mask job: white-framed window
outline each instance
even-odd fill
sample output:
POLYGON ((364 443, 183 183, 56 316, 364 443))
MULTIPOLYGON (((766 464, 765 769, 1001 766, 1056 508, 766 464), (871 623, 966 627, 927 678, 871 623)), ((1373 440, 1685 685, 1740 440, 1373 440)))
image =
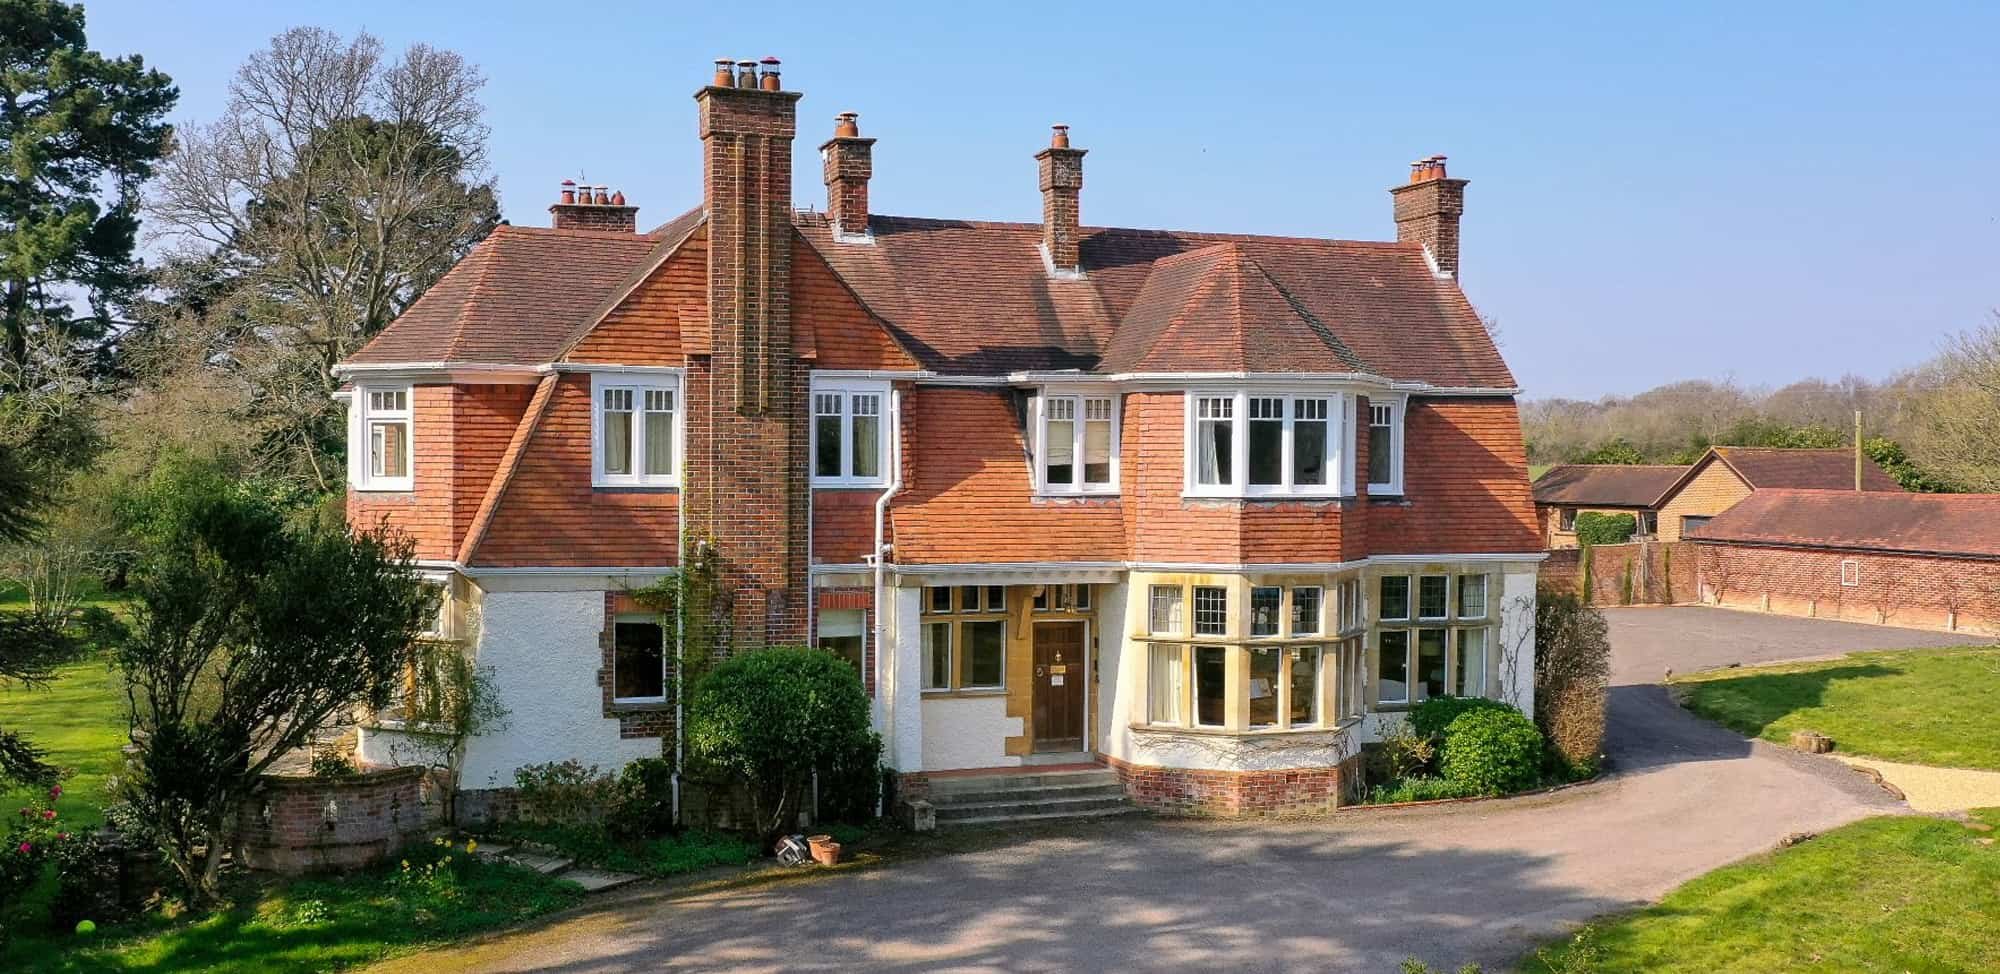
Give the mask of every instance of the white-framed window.
POLYGON ((891 460, 888 416, 891 400, 887 382, 813 382, 811 400, 813 405, 811 459, 813 482, 815 486, 872 486, 887 483, 887 468, 891 460))
POLYGON ((1411 582, 1409 576, 1393 575, 1386 575, 1379 578, 1379 596, 1377 602, 1380 619, 1386 621, 1399 621, 1411 619, 1411 582))
POLYGON ((1262 636, 1277 636, 1281 631, 1282 588, 1275 586, 1256 586, 1251 589, 1250 604, 1249 635, 1253 637, 1262 636))
POLYGON ((1859 561, 1852 559, 1845 559, 1840 562, 1841 583, 1842 587, 1857 587, 1860 583, 1859 561))
POLYGON ((823 609, 816 614, 816 642, 818 647, 844 659, 860 674, 865 672, 866 612, 860 609, 823 609))
POLYGON ((1457 617, 1461 619, 1484 619, 1487 614, 1487 576, 1480 574, 1462 574, 1458 576, 1457 591, 1457 617))
POLYGON ((1183 589, 1178 585, 1152 585, 1149 592, 1149 632, 1161 635, 1179 635, 1185 632, 1183 589))
POLYGON ((1441 575, 1424 575, 1418 577, 1417 618, 1424 620, 1437 620, 1447 618, 1449 614, 1449 576, 1441 575))
POLYGON ((1037 450, 1037 481, 1042 492, 1058 494, 1116 493, 1118 489, 1118 398, 1105 395, 1063 395, 1044 392, 1041 398, 1041 417, 1037 450))
POLYGON ((1291 589, 1290 634, 1294 636, 1317 635, 1322 631, 1323 589, 1318 586, 1298 586, 1291 589))
POLYGON ((1403 421, 1404 403, 1395 401, 1371 401, 1369 405, 1369 424, 1366 432, 1368 439, 1368 486, 1370 494, 1400 495, 1403 491, 1404 425, 1403 421))
POLYGON ((1219 727, 1224 725, 1226 718, 1227 658, 1228 649, 1218 646, 1197 646, 1193 648, 1194 722, 1196 726, 1219 727))
POLYGON ((634 373, 604 372, 592 374, 593 485, 609 487, 677 487, 679 482, 681 444, 679 376, 669 373, 634 373))
POLYGON ((954 622, 928 622, 922 626, 923 678, 922 689, 928 691, 942 691, 952 689, 952 641, 954 622))
POLYGON ((614 646, 612 679, 614 703, 627 704, 662 703, 666 698, 666 671, 668 656, 665 645, 664 629, 658 616, 651 614, 618 615, 614 621, 614 646))
POLYGON ((1345 633, 1358 630, 1365 625, 1365 613, 1363 607, 1363 590, 1362 581, 1358 578, 1351 578, 1338 583, 1336 592, 1338 605, 1338 624, 1340 632, 1345 633))
POLYGON ((1228 589, 1217 586, 1196 586, 1193 593, 1194 611, 1194 634, 1199 635, 1225 635, 1228 630, 1228 589))
POLYGON ((1148 723, 1179 726, 1184 720, 1182 712, 1185 689, 1186 647, 1180 644, 1158 643, 1148 645, 1148 723))
POLYGON ((1450 692, 1459 696, 1486 696, 1488 684, 1487 646, 1490 629, 1483 628, 1462 628, 1454 630, 1455 645, 1450 692))
POLYGON ((381 387, 367 386, 356 389, 354 401, 360 414, 354 426, 356 442, 352 450, 359 460, 354 464, 356 488, 369 491, 412 491, 414 486, 412 445, 413 441, 413 388, 409 386, 381 387))
POLYGON ((1569 507, 1558 508, 1558 530, 1567 533, 1573 533, 1576 529, 1577 509, 1569 507))
POLYGON ((1345 415, 1339 395, 1330 393, 1198 392, 1189 393, 1187 493, 1200 495, 1245 496, 1335 495, 1344 490, 1339 477, 1342 421, 1345 415))

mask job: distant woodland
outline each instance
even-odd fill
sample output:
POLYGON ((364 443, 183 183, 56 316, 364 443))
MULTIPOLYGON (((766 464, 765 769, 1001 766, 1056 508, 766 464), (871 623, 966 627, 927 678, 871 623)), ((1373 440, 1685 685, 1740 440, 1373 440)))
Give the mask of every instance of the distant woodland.
POLYGON ((1632 397, 1608 397, 1593 402, 1562 398, 1527 400, 1521 409, 1530 463, 1688 463, 1712 445, 1799 447, 1851 446, 1854 411, 1862 412, 1864 449, 1912 490, 2000 492, 2000 310, 1987 325, 1956 336, 1935 359, 1878 383, 1851 375, 1835 380, 1809 379, 1774 389, 1747 388, 1729 381, 1690 380, 1664 385, 1632 397))

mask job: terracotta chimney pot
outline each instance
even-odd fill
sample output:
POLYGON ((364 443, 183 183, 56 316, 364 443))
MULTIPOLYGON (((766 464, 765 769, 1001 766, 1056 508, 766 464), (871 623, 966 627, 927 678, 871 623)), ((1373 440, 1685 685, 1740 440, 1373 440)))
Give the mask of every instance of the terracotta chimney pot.
POLYGON ((618 206, 622 206, 626 205, 626 199, 621 190, 614 192, 610 200, 611 205, 618 206))
POLYGON ((758 88, 757 67, 757 62, 749 59, 737 61, 737 71, 734 86, 738 88, 753 89, 758 88))
POLYGON ((732 67, 733 63, 732 58, 715 58, 715 72, 712 85, 716 87, 732 87, 734 83, 732 67))
POLYGON ((1069 126, 1065 124, 1054 124, 1052 128, 1051 148, 1070 148, 1069 126))
POLYGON ((764 70, 761 79, 761 89, 767 91, 780 91, 782 87, 780 79, 780 60, 773 56, 768 56, 760 60, 764 70))
POLYGON ((858 125, 858 112, 840 112, 836 117, 835 138, 859 138, 858 125))
POLYGON ((561 184, 560 203, 567 205, 573 205, 576 201, 576 190, 574 181, 565 179, 561 184))

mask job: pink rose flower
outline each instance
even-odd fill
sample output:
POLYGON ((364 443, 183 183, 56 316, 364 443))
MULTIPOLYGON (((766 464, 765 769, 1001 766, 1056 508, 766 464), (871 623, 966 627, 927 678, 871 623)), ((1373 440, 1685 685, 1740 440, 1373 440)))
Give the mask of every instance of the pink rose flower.
POLYGON ((19 853, 25 855, 32 852, 32 845, 28 842, 22 842, 18 848, 19 853))
POLYGON ((42 816, 45 821, 54 820, 57 816, 56 810, 51 809, 43 811, 42 816))
POLYGON ((52 800, 60 797, 62 793, 62 788, 58 785, 50 787, 50 796, 52 800))

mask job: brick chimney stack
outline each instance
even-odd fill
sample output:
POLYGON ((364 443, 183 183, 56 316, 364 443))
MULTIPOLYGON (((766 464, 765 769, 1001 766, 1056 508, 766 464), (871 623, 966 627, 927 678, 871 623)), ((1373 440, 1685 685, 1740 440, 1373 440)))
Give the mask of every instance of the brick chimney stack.
POLYGON ((1412 162, 1409 183, 1391 188, 1398 242, 1421 242, 1443 275, 1458 278, 1460 266, 1460 221, 1464 204, 1464 189, 1469 180, 1448 178, 1443 154, 1412 162))
POLYGON ((614 193, 604 186, 580 186, 571 180, 563 180, 558 202, 549 207, 553 228, 636 233, 636 214, 639 207, 627 205, 621 190, 614 193))
POLYGON ((726 640, 735 647, 805 643, 809 593, 806 556, 808 524, 807 364, 794 353, 790 293, 793 245, 792 158, 799 92, 783 91, 776 57, 760 61, 717 59, 712 82, 695 92, 703 151, 704 207, 707 217, 708 348, 688 357, 686 455, 700 460, 686 464, 682 505, 684 533, 691 545, 713 545, 724 591, 726 640))
POLYGON ((837 115, 834 136, 820 146, 824 177, 828 192, 827 210, 838 235, 857 238, 867 235, 869 214, 868 183, 872 173, 872 147, 876 139, 859 137, 858 115, 852 111, 837 115))
POLYGON ((1043 249, 1052 269, 1059 274, 1080 274, 1080 191, 1083 181, 1082 160, 1087 150, 1071 148, 1067 125, 1053 125, 1051 145, 1036 154, 1043 205, 1043 249))

